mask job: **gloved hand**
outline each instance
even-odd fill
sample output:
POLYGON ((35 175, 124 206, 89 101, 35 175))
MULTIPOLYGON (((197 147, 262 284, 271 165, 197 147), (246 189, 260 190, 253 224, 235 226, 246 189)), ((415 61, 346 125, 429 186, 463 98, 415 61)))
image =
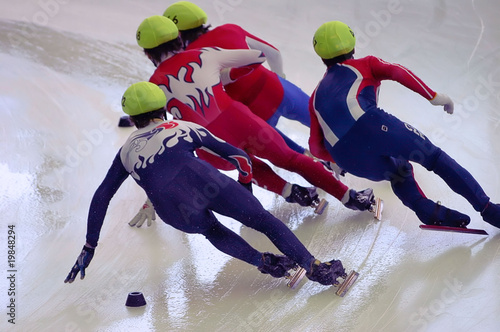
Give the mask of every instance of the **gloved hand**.
POLYGON ((140 228, 147 219, 147 223, 148 227, 151 226, 153 220, 156 220, 156 214, 153 206, 151 202, 148 198, 145 202, 142 207, 134 218, 128 223, 131 227, 135 226, 140 228))
POLYGON ((437 106, 444 106, 444 110, 449 114, 453 114, 454 108, 454 104, 450 97, 444 94, 438 93, 437 92, 435 96, 433 99, 429 100, 432 105, 437 106))
POLYGON ((72 283, 75 279, 79 271, 83 280, 85 276, 85 270, 90 263, 93 257, 95 249, 84 245, 82 250, 70 272, 64 281, 64 283, 72 283))
POLYGON ((251 193, 253 193, 252 184, 252 182, 251 181, 247 183, 244 183, 239 180, 238 179, 238 183, 239 183, 251 193))

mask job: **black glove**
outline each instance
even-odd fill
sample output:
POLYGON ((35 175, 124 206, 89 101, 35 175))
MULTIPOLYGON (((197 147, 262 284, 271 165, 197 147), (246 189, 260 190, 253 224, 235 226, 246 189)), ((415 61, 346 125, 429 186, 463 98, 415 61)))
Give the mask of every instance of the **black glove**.
POLYGON ((253 193, 252 184, 252 182, 251 181, 247 183, 244 183, 238 180, 238 184, 239 183, 251 193, 253 193))
POLYGON ((84 279, 85 275, 85 270, 90 263, 93 257, 95 249, 90 247, 84 246, 82 250, 70 272, 64 281, 66 283, 72 283, 75 279, 79 271, 81 275, 81 279, 84 279))

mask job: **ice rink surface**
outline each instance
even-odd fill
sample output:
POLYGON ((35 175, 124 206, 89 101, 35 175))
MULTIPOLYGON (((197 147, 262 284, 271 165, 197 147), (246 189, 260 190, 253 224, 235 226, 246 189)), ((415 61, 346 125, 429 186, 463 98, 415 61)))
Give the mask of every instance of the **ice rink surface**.
MULTIPOLYGON (((255 268, 216 251, 202 236, 185 235, 158 220, 150 227, 132 228, 126 224, 144 202, 145 195, 129 178, 111 202, 97 249, 85 279, 69 284, 62 283, 85 242, 86 219, 92 194, 101 182, 115 154, 132 129, 117 127, 122 92, 132 83, 148 79, 154 69, 135 42, 135 29, 146 16, 162 14, 169 1, 86 1, 34 0, 12 2, 2 0, 0 15, 0 204, 1 226, 0 331, 500 331, 500 231, 484 222, 466 201, 452 192, 440 178, 416 165, 415 176, 428 196, 472 216, 471 228, 484 228, 490 236, 421 231, 417 217, 396 199, 387 183, 374 183, 348 175, 342 181, 354 188, 372 187, 385 202, 384 220, 376 221, 368 214, 347 210, 331 196, 321 193, 331 204, 321 217, 258 188, 253 192, 271 212, 288 225, 318 259, 340 258, 347 268, 361 273, 357 283, 344 298, 337 297, 332 288, 305 281, 295 290, 287 289, 285 281, 260 274, 255 268), (133 309, 124 306, 128 292, 144 292, 147 306, 133 309), (15 232, 15 254, 9 267, 8 226, 15 232)), ((357 57, 371 54, 407 66, 435 90, 450 95, 455 102, 455 113, 451 116, 394 82, 384 82, 380 94, 380 106, 419 129, 472 173, 495 203, 500 201, 499 178, 500 140, 500 5, 496 0, 290 1, 202 0, 195 2, 207 11, 210 24, 236 23, 281 49, 287 78, 310 94, 326 69, 313 51, 311 40, 316 29, 327 20, 342 20, 351 26, 358 37, 357 57)), ((277 252, 266 237, 222 216, 221 220, 260 250, 277 252)), ((291 121, 281 121, 278 127, 302 144, 307 144, 308 129, 291 121)), ((307 184, 297 175, 278 170, 287 180, 307 184)))

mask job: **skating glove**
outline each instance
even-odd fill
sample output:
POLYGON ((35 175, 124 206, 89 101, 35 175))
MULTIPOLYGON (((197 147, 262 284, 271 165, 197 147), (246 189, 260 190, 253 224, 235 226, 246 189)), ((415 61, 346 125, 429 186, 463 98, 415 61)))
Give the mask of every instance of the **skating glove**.
POLYGON ((90 263, 92 259, 94 254, 95 248, 89 247, 85 244, 82 250, 70 272, 64 281, 64 283, 72 283, 75 279, 79 271, 81 275, 81 279, 84 279, 85 275, 85 270, 90 263))
POLYGON ((433 99, 429 100, 432 105, 437 106, 444 106, 444 111, 445 111, 450 114, 453 114, 454 108, 454 104, 450 97, 444 94, 438 93, 437 92, 435 96, 433 99))
POLYGON ((152 225, 152 221, 156 220, 156 214, 153 206, 151 202, 148 198, 145 202, 142 207, 137 214, 128 224, 132 227, 136 226, 137 227, 141 227, 147 219, 147 223, 148 227, 152 225))

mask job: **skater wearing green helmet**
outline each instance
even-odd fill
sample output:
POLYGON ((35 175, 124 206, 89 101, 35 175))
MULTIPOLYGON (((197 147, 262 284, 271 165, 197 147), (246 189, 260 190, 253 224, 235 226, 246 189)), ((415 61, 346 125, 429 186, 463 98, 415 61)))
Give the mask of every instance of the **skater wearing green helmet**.
POLYGON ((493 203, 470 173, 415 128, 380 109, 377 104, 378 92, 382 80, 394 80, 424 97, 433 105, 444 106, 444 111, 453 114, 453 102, 448 96, 434 91, 412 72, 403 66, 389 63, 372 55, 354 60, 355 44, 356 40, 353 32, 344 22, 332 21, 321 25, 313 36, 313 48, 327 67, 327 72, 311 96, 310 111, 312 121, 309 143, 311 152, 319 158, 336 162, 342 168, 353 175, 375 181, 389 180, 394 193, 405 205, 415 212, 420 221, 425 224, 465 228, 470 222, 469 216, 446 207, 427 198, 418 185, 414 177, 411 162, 416 162, 441 177, 453 191, 465 197, 475 210, 481 213, 484 220, 496 227, 500 227, 500 206, 493 203))

